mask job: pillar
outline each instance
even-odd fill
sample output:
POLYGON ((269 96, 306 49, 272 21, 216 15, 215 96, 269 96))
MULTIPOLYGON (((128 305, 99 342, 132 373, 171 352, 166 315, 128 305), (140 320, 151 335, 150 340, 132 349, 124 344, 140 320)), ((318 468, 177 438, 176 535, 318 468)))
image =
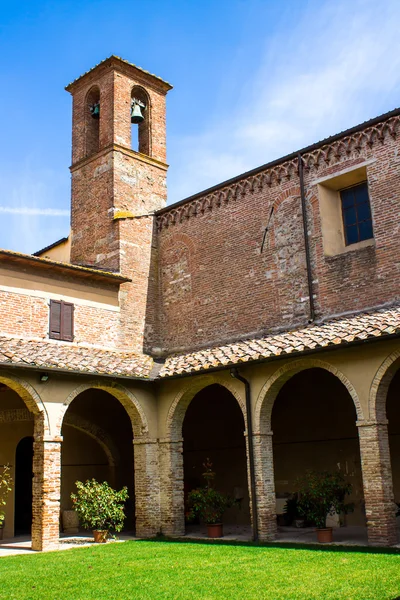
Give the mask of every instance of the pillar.
POLYGON ((364 493, 365 501, 369 544, 389 546, 397 543, 397 536, 395 510, 387 424, 387 419, 379 422, 371 421, 357 421, 359 437, 364 493))
POLYGON ((273 451, 272 438, 273 433, 270 431, 266 433, 253 433, 253 439, 255 470, 258 522, 259 537, 260 541, 271 541, 275 539, 277 533, 276 502, 274 476, 273 451))
POLYGON ((59 548, 60 493, 61 485, 61 448, 62 438, 41 436, 34 439, 33 473, 33 496, 32 549, 39 551, 59 548))
POLYGON ((177 537, 185 535, 184 494, 183 446, 183 439, 174 440, 165 438, 159 440, 160 472, 161 502, 161 531, 164 535, 177 537))
POLYGON ((158 439, 140 438, 136 438, 133 442, 134 446, 135 490, 136 536, 142 538, 155 537, 160 531, 160 481, 159 474, 158 443, 158 439))

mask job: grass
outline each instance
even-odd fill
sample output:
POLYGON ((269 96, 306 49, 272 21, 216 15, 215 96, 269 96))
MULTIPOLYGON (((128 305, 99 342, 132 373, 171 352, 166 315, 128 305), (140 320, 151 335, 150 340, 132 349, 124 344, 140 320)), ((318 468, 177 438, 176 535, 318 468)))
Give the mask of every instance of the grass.
POLYGON ((13 556, 0 558, 0 598, 10 600, 92 600, 202 599, 233 599, 310 600, 316 598, 326 600, 390 600, 400 596, 400 554, 369 551, 307 548, 301 549, 247 545, 137 541, 41 554, 13 556))

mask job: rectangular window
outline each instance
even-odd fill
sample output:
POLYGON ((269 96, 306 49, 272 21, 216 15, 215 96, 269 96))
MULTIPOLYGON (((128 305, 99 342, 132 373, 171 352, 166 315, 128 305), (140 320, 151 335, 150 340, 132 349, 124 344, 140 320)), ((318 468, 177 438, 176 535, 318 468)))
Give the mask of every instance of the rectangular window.
POLYGON ((66 341, 73 341, 73 320, 74 304, 62 301, 50 300, 49 325, 49 338, 66 341))
POLYGON ((346 246, 360 242, 369 239, 373 238, 372 219, 369 198, 367 181, 355 186, 340 190, 342 213, 346 246))

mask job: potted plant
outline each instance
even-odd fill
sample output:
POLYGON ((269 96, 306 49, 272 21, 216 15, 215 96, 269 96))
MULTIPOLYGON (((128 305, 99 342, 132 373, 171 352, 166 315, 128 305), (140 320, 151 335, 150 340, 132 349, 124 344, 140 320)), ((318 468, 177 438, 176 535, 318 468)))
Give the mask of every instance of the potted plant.
POLYGON ((317 538, 320 543, 332 541, 332 527, 326 527, 326 520, 328 515, 347 513, 353 510, 354 505, 344 502, 345 496, 350 494, 352 488, 351 484, 345 481, 342 475, 338 472, 325 472, 308 471, 303 478, 299 479, 298 500, 298 509, 300 514, 308 521, 314 523, 317 529, 317 538))
POLYGON ((0 475, 0 541, 3 539, 4 526, 5 518, 5 513, 1 507, 5 507, 7 503, 7 499, 8 495, 12 490, 13 481, 11 475, 11 468, 9 464, 2 466, 2 471, 0 475))
POLYGON ((207 535, 211 538, 223 537, 223 526, 222 521, 223 515, 227 509, 234 505, 234 501, 230 497, 214 489, 213 484, 215 477, 215 473, 213 470, 211 461, 207 458, 204 464, 205 470, 203 476, 206 481, 206 486, 194 489, 188 495, 188 505, 190 509, 188 516, 188 520, 193 520, 197 517, 207 525, 207 535))
POLYGON ((283 514, 285 525, 289 526, 294 523, 295 527, 300 528, 305 526, 305 520, 299 511, 298 494, 294 493, 288 498, 285 504, 283 514))
POLYGON ((126 517, 124 511, 124 504, 128 497, 128 492, 126 486, 119 491, 117 491, 110 487, 107 482, 100 483, 94 479, 84 482, 76 481, 77 493, 70 496, 75 510, 78 515, 81 525, 86 529, 93 529, 95 543, 106 543, 110 530, 117 532, 122 531, 123 523, 126 517))

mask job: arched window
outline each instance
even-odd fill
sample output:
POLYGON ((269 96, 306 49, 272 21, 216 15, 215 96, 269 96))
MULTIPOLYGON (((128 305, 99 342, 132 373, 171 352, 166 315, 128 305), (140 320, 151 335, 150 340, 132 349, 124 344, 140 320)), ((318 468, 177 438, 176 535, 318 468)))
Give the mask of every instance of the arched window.
POLYGON ((151 156, 150 131, 151 109, 149 96, 143 88, 136 86, 132 89, 131 98, 131 146, 132 150, 151 156))
POLYGON ((92 87, 87 95, 85 104, 86 146, 86 156, 89 156, 99 151, 99 135, 100 113, 100 91, 98 87, 92 87))

